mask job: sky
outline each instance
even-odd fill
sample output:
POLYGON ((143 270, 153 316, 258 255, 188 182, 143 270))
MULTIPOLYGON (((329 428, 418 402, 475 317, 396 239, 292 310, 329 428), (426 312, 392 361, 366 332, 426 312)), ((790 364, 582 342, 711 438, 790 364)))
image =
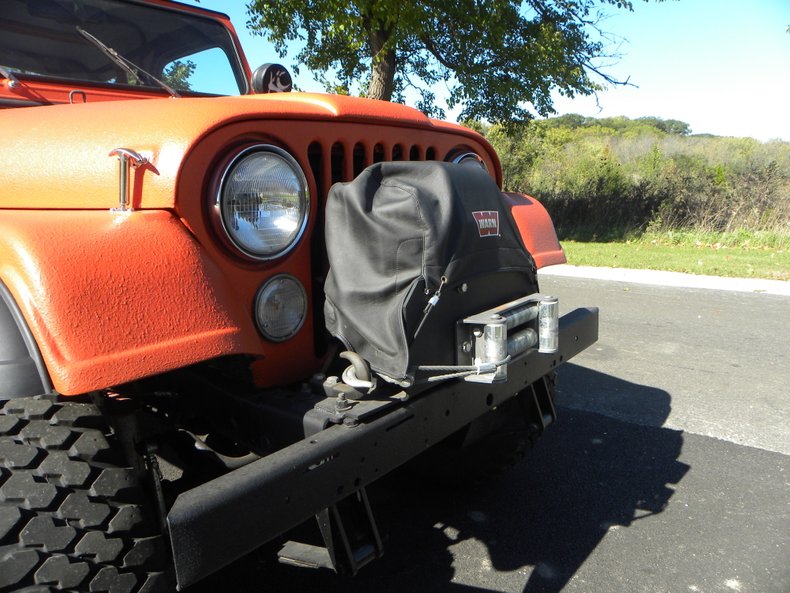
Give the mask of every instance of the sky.
MULTIPOLYGON (((790 141, 790 22, 790 0, 668 0, 661 2, 634 0, 634 12, 619 11, 610 6, 601 27, 618 39, 610 47, 621 56, 604 70, 619 80, 628 79, 633 86, 618 86, 599 93, 597 97, 581 97, 571 100, 556 96, 555 107, 559 114, 574 113, 595 117, 626 116, 632 118, 651 116, 684 121, 689 124, 693 133, 706 133, 724 136, 753 137, 763 141, 774 139, 790 141)), ((295 45, 289 55, 281 59, 266 40, 246 32, 246 0, 183 0, 186 2, 228 14, 234 23, 252 68, 267 62, 283 63, 290 70, 299 46, 295 45)), ((295 82, 303 90, 322 92, 322 88, 303 67, 295 82)), ((454 112, 448 112, 448 119, 454 119, 454 112)))

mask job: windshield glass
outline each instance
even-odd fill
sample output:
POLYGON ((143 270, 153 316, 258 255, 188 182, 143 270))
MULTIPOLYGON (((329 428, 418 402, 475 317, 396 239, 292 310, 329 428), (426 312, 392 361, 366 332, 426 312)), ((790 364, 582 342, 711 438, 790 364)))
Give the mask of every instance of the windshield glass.
POLYGON ((217 94, 238 94, 246 92, 245 76, 228 30, 219 22, 190 13, 117 0, 3 0, 0 15, 0 66, 18 75, 35 75, 86 82, 137 86, 162 90, 155 80, 124 67, 80 33, 80 29, 87 32, 139 69, 152 75, 177 91, 217 94))

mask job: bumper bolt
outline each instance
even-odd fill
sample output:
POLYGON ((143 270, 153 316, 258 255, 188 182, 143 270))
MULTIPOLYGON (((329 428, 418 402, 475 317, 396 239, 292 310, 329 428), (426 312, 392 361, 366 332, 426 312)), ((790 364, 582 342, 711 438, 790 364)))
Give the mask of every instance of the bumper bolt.
POLYGON ((343 392, 337 394, 336 402, 335 407, 338 412, 342 412, 351 409, 352 405, 347 399, 343 392))

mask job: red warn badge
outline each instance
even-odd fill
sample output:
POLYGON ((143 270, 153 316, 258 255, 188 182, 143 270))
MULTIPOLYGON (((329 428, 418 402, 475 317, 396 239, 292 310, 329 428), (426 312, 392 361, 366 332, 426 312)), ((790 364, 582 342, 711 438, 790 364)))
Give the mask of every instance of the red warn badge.
POLYGON ((491 236, 500 236, 499 221, 499 211, 478 211, 472 213, 478 227, 480 237, 491 236))

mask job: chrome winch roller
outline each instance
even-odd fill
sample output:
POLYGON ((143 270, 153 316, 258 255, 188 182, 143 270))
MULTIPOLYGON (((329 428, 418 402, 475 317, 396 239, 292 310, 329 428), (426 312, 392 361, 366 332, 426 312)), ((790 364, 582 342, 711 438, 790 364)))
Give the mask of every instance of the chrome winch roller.
POLYGON ((507 364, 499 364, 503 361, 511 359, 531 348, 538 348, 538 353, 553 354, 557 352, 559 347, 559 309, 557 297, 536 293, 464 319, 457 324, 458 364, 471 365, 498 364, 495 372, 470 374, 464 378, 468 381, 488 383, 501 382, 507 380, 507 364))

